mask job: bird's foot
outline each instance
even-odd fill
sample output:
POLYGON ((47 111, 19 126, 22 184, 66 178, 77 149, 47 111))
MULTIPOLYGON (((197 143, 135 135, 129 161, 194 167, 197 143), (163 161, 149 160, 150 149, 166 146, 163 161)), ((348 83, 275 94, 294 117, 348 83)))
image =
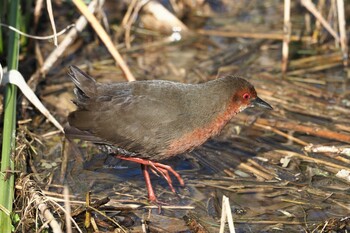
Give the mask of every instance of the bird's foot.
POLYGON ((184 182, 180 175, 171 167, 170 166, 159 163, 154 163, 156 162, 149 161, 150 163, 149 167, 150 167, 153 173, 158 174, 158 173, 162 175, 167 182, 171 190, 171 191, 175 193, 175 189, 174 189, 172 180, 169 174, 169 171, 176 177, 181 185, 184 186, 184 182))
POLYGON ((171 190, 171 191, 175 193, 175 189, 174 189, 172 180, 169 174, 169 172, 173 174, 178 180, 181 186, 184 186, 184 182, 180 175, 171 167, 167 165, 152 161, 144 159, 131 157, 125 157, 120 155, 116 155, 117 158, 134 162, 141 164, 142 171, 145 178, 146 185, 148 192, 148 196, 150 201, 155 203, 159 203, 156 197, 151 183, 150 178, 148 171, 148 167, 150 167, 152 171, 156 174, 158 174, 162 175, 167 182, 171 190))

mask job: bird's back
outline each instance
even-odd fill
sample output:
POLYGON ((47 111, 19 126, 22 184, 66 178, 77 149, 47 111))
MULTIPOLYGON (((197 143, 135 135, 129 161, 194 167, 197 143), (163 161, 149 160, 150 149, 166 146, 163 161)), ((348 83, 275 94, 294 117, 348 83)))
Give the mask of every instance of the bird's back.
POLYGON ((206 86, 176 83, 168 81, 141 81, 106 84, 97 83, 94 79, 81 72, 78 68, 72 66, 70 75, 76 86, 75 92, 76 96, 74 103, 78 106, 77 110, 71 113, 68 118, 69 126, 64 129, 68 138, 78 138, 96 143, 109 145, 124 150, 125 154, 157 160, 185 151, 202 143, 210 136, 211 131, 206 132, 193 136, 201 138, 190 138, 194 142, 184 142, 174 150, 168 149, 187 135, 209 124, 225 107, 219 101, 220 93, 205 93, 206 86))

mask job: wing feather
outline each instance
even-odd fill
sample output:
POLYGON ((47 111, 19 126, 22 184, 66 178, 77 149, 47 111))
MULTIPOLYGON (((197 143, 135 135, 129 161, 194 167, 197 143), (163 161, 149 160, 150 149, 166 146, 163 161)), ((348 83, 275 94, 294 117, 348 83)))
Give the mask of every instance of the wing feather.
MULTIPOLYGON (((139 82, 137 83, 123 83, 110 85, 95 83, 96 87, 95 96, 87 95, 82 98, 78 95, 76 101, 78 109, 70 114, 68 118, 69 126, 66 131, 67 137, 78 138, 96 143, 102 143, 112 145, 143 156, 144 157, 153 157, 161 154, 167 147, 178 135, 177 133, 166 133, 169 128, 174 128, 179 132, 187 129, 186 124, 179 124, 179 122, 184 122, 182 118, 186 118, 186 110, 179 100, 169 100, 166 95, 175 96, 181 96, 181 93, 169 93, 172 92, 181 92, 181 89, 172 87, 172 82, 155 89, 151 87, 155 83, 149 82, 139 82)), ((89 90, 95 89, 90 87, 89 90)))

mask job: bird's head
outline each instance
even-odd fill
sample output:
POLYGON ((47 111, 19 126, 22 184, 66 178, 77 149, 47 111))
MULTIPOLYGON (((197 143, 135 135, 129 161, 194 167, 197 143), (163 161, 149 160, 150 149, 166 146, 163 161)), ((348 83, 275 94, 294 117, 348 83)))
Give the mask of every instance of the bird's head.
POLYGON ((269 104, 257 96, 257 93, 253 85, 244 79, 240 78, 234 78, 235 86, 235 91, 233 92, 232 101, 234 105, 238 106, 238 111, 240 112, 249 107, 259 107, 271 110, 273 109, 269 104))

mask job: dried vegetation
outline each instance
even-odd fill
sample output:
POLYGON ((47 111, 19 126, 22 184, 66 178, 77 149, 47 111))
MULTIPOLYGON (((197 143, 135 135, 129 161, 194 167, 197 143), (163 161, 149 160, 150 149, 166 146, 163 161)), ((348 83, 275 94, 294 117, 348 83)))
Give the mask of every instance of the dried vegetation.
MULTIPOLYGON (((90 6, 111 38, 100 40, 81 17, 81 23, 73 21, 79 17, 71 2, 54 1, 55 24, 66 25, 74 23, 82 26, 59 38, 59 46, 55 49, 46 42, 34 42, 35 56, 26 54, 20 68, 32 74, 29 84, 36 89, 44 103, 61 122, 74 107, 70 102, 72 86, 65 74, 67 65, 77 65, 102 81, 123 81, 123 77, 140 79, 166 79, 184 82, 202 82, 229 73, 243 76, 254 83, 260 96, 274 107, 274 111, 264 112, 249 110, 238 115, 225 129, 223 133, 196 150, 168 161, 185 177, 186 189, 178 188, 179 195, 172 194, 159 178, 156 192, 166 204, 159 215, 157 207, 148 205, 139 167, 107 157, 87 143, 69 144, 64 142, 64 138, 43 116, 23 104, 22 119, 18 127, 16 159, 17 173, 15 210, 19 217, 15 232, 40 232, 49 227, 54 232, 106 231, 119 232, 219 232, 222 195, 229 196, 236 232, 345 232, 350 229, 350 145, 350 106, 349 71, 347 67, 347 48, 339 45, 343 37, 337 2, 343 1, 320 0, 314 7, 319 15, 310 12, 311 1, 292 1, 290 29, 283 33, 284 4, 280 1, 204 1, 170 0, 165 7, 156 1, 107 1, 99 8, 93 0, 90 6), (282 39, 289 48, 289 60, 286 72, 281 72, 282 54, 282 39), (101 41, 113 42, 118 55, 112 55, 122 67, 116 66, 101 41), (335 39, 316 18, 321 16, 339 36, 335 39), (37 61, 37 71, 33 70, 33 59, 37 61)), ((43 20, 42 11, 37 11, 36 23, 43 20)), ((350 9, 348 3, 344 11, 348 17, 350 9)))

